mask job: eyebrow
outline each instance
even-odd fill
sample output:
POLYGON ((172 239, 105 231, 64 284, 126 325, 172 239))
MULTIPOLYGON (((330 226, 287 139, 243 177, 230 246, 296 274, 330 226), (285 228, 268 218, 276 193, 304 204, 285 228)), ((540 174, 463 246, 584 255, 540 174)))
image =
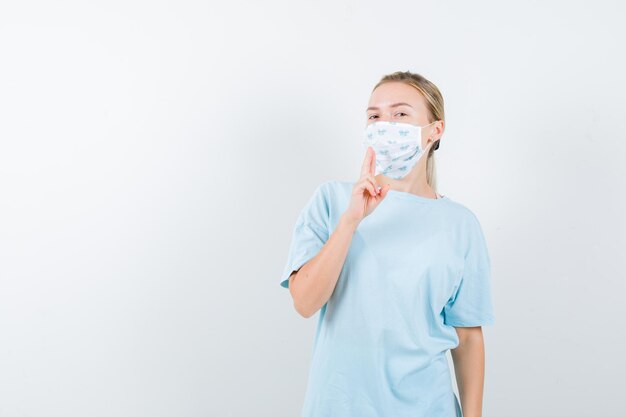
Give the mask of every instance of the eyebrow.
MULTIPOLYGON (((403 105, 413 108, 410 104, 403 102, 398 102, 400 103, 395 103, 390 105, 391 108, 396 107, 403 105)), ((366 111, 375 110, 380 110, 378 109, 380 108, 371 106, 366 109, 366 111)))

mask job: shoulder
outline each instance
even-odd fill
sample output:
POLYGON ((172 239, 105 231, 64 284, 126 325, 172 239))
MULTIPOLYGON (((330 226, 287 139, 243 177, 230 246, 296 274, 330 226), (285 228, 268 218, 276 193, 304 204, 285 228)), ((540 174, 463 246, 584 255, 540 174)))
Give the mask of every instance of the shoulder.
POLYGON ((352 188, 349 182, 337 180, 327 180, 317 184, 309 200, 309 207, 320 213, 332 223, 331 219, 336 219, 346 208, 350 198, 352 188))
POLYGON ((480 229, 480 223, 478 217, 474 211, 466 205, 449 197, 446 197, 447 204, 446 205, 446 214, 451 219, 453 219, 455 224, 459 227, 466 229, 473 230, 480 229))
POLYGON ((344 200, 345 186, 345 182, 336 180, 327 180, 317 184, 314 188, 309 197, 308 206, 309 209, 315 209, 326 214, 327 215, 334 211, 334 208, 342 204, 344 200))
POLYGON ((465 256, 467 257, 472 254, 481 258, 487 265, 489 262, 489 256, 487 252, 487 240, 481 224, 476 213, 471 209, 465 205, 458 202, 453 202, 452 209, 455 213, 452 223, 455 234, 459 240, 461 245, 464 249, 465 256))

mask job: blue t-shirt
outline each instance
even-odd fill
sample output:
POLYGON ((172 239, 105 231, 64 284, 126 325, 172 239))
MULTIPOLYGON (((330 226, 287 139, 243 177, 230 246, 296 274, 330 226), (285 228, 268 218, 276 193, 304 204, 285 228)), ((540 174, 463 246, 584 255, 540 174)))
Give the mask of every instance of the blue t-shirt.
MULTIPOLYGON (((495 324, 490 284, 490 260, 480 223, 471 210, 447 197, 433 199, 391 189, 378 207, 358 225, 332 296, 319 311, 307 387, 301 417, 449 417, 462 416, 458 399, 454 393, 446 351, 455 348, 459 341, 455 328, 495 324)), ((319 185, 297 218, 287 260, 280 284, 287 289, 289 275, 315 256, 332 233, 349 202, 354 183, 330 180, 319 185)))

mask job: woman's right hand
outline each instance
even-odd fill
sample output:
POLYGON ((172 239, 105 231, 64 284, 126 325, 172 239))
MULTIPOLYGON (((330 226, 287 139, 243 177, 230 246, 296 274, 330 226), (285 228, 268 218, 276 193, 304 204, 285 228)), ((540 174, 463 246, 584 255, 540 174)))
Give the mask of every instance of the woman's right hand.
POLYGON ((349 205, 344 214, 351 220, 358 224, 364 218, 373 212, 373 211, 387 195, 390 185, 386 184, 379 188, 374 176, 375 172, 375 152, 371 146, 368 146, 363 163, 359 179, 354 185, 349 205))

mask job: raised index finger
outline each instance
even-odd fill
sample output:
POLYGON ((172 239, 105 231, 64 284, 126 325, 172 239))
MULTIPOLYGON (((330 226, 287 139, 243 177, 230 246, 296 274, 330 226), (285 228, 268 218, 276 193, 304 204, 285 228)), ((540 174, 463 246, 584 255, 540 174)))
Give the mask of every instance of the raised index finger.
POLYGON ((374 152, 375 152, 371 146, 367 146, 366 153, 362 166, 361 171, 361 177, 370 175, 374 175, 375 171, 375 163, 374 152))

